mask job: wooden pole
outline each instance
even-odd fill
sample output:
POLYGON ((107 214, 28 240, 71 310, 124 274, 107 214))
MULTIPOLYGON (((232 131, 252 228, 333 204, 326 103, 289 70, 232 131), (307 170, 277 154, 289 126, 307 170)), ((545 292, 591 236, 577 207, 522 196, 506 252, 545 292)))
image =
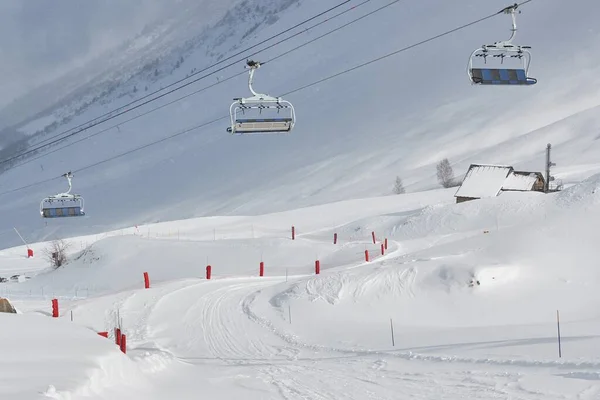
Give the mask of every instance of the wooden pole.
POLYGON ((559 313, 558 309, 556 314, 557 316, 557 323, 558 341, 558 346, 559 358, 562 358, 561 343, 560 324, 559 313))

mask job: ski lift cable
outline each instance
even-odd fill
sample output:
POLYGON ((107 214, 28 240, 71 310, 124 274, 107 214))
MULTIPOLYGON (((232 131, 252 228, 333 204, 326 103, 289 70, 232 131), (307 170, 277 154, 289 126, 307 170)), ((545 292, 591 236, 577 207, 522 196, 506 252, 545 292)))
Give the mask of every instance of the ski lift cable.
MULTIPOLYGON (((267 134, 288 133, 292 131, 296 121, 294 106, 288 101, 279 97, 273 97, 269 95, 256 93, 252 86, 253 77, 255 70, 270 61, 264 62, 249 60, 246 65, 251 68, 248 85, 253 96, 244 98, 234 98, 234 102, 230 105, 230 126, 225 130, 232 134, 267 134), (257 119, 239 118, 238 114, 251 109, 260 110, 277 107, 278 111, 277 118, 263 118, 257 119), (279 114, 280 109, 285 109, 286 116, 282 118, 279 114)), ((369 16, 381 11, 403 0, 394 0, 368 13, 315 38, 306 42, 287 51, 270 60, 271 61, 281 58, 301 48, 325 37, 369 16)))
MULTIPOLYGON (((195 91, 128 119, 101 130, 90 135, 38 156, 24 161, 16 165, 14 168, 24 165, 44 157, 98 135, 109 131, 114 128, 125 124, 182 100, 246 73, 245 71, 231 76, 208 86, 195 91)), ((395 0, 362 16, 348 22, 309 41, 295 47, 269 60, 262 63, 263 64, 274 61, 318 40, 323 38, 348 26, 380 11, 403 0, 395 0)), ((0 164, 12 161, 15 159, 42 149, 51 145, 62 141, 79 133, 75 132, 49 143, 29 150, 5 160, 0 161, 0 164)), ((303 33, 303 31, 277 42, 272 44, 250 55, 255 55, 303 33)), ((312 29, 324 23, 340 16, 352 9, 348 9, 337 14, 306 29, 312 29)), ((372 0, 366 0, 351 8, 354 9, 372 0)), ((212 74, 208 74, 191 83, 195 82, 211 75, 212 74)), ((223 68, 231 66, 229 65, 223 68)))
MULTIPOLYGON (((313 86, 346 74, 372 64, 409 50, 453 33, 492 18, 504 12, 504 9, 493 14, 489 15, 447 31, 410 45, 358 65, 316 81, 282 94, 281 96, 285 96, 308 88, 313 86)), ((518 4, 518 6, 531 2, 532 0, 526 0, 518 4)))
POLYGON ((403 0, 394 0, 389 3, 382 6, 366 14, 356 18, 334 29, 316 37, 283 53, 264 62, 261 62, 263 65, 283 57, 299 49, 325 37, 342 29, 365 18, 383 10, 403 0))
POLYGON ((217 62, 191 74, 170 84, 165 87, 143 96, 129 103, 114 109, 104 114, 89 121, 85 122, 62 133, 62 134, 67 133, 72 130, 80 128, 87 124, 104 117, 109 116, 114 112, 132 105, 151 96, 180 83, 185 81, 190 78, 208 70, 252 49, 301 26, 348 3, 353 0, 346 0, 320 13, 274 35, 258 43, 225 58, 217 62))
MULTIPOLYGON (((502 11, 495 13, 436 35, 414 44, 386 54, 369 61, 350 68, 290 91, 285 94, 295 93, 318 84, 335 78, 372 64, 386 59, 392 56, 448 35, 499 15, 502 11)), ((190 132, 197 130, 229 118, 229 114, 185 129, 171 135, 116 155, 106 159, 75 170, 75 172, 81 172, 142 150, 190 132)), ((62 174, 61 176, 39 181, 34 183, 0 193, 0 196, 36 186, 63 178, 62 174)), ((534 0, 526 0, 518 4, 520 6, 534 0)))
POLYGON ((40 155, 23 161, 11 168, 17 168, 65 149, 79 143, 112 130, 117 127, 133 121, 154 112, 187 98, 211 88, 219 84, 224 83, 241 75, 245 75, 247 71, 242 71, 242 72, 235 74, 210 85, 197 90, 191 93, 185 95, 135 116, 94 133, 88 136, 78 139, 58 148, 46 152, 40 155))
POLYGON ((27 155, 78 134, 103 123, 123 115, 166 96, 184 88, 199 81, 207 78, 252 56, 276 46, 304 33, 309 30, 328 22, 371 1, 372 0, 366 0, 331 17, 327 18, 322 21, 253 53, 249 54, 243 59, 237 60, 222 67, 152 98, 134 106, 132 105, 138 102, 186 80, 238 55, 248 51, 321 16, 353 0, 346 0, 344 2, 279 33, 263 41, 231 56, 228 57, 185 78, 170 84, 164 88, 144 96, 136 100, 93 119, 85 122, 75 127, 45 139, 36 144, 35 148, 27 150, 19 154, 0 161, 0 164, 12 161, 17 158, 27 155))
MULTIPOLYGON (((215 123, 223 119, 225 117, 220 117, 210 121, 181 130, 174 134, 135 148, 100 161, 78 169, 73 171, 73 173, 78 173, 125 156, 152 146, 166 141, 190 132, 215 123)), ((61 174, 60 176, 38 181, 24 186, 6 191, 0 193, 0 195, 8 194, 58 180, 65 177, 61 174)))

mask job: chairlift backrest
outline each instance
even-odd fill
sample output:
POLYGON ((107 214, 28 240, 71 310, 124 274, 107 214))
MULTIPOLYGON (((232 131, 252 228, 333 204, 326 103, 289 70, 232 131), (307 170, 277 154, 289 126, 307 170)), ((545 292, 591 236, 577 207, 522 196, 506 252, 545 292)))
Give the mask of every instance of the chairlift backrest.
POLYGON ((505 69, 483 68, 471 68, 471 74, 473 83, 485 85, 531 85, 537 83, 537 79, 527 77, 525 69, 505 69))
POLYGON ((83 216, 86 214, 82 210, 80 206, 76 206, 72 207, 45 208, 42 209, 42 216, 45 218, 51 218, 70 217, 83 216))

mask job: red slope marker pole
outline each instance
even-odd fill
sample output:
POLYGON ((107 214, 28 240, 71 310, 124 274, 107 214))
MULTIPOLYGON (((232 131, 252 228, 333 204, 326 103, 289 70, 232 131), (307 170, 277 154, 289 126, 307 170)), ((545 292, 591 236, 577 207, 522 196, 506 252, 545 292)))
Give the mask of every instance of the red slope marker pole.
POLYGON ((127 350, 126 341, 126 336, 127 335, 123 334, 121 336, 120 347, 120 349, 125 355, 127 350))
POLYGON ((59 311, 58 300, 56 299, 52 299, 52 317, 54 318, 58 318, 59 316, 59 311))

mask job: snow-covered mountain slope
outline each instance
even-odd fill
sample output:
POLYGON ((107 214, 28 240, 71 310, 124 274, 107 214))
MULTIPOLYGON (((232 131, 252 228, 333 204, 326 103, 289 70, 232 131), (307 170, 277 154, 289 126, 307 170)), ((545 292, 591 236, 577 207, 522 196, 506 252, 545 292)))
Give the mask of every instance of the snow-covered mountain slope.
MULTIPOLYGON (((409 192, 436 188, 435 163, 448 156, 459 177, 471 162, 512 164, 521 168, 542 170, 546 143, 553 143, 557 177, 574 182, 596 172, 598 84, 596 56, 599 42, 594 14, 599 6, 595 1, 583 0, 566 8, 563 1, 533 1, 521 7, 517 40, 534 48, 531 73, 540 83, 528 88, 471 87, 465 71, 469 53, 481 44, 507 38, 511 21, 504 14, 341 76, 286 96, 296 107, 299 123, 290 135, 231 137, 225 131, 226 119, 127 155, 119 155, 193 126, 227 115, 232 98, 247 95, 246 76, 223 80, 244 70, 242 62, 216 74, 222 83, 155 112, 8 171, 0 177, 1 240, 7 245, 19 242, 11 228, 17 225, 27 238, 37 240, 103 231, 153 221, 219 214, 255 214, 367 196, 378 196, 390 193, 396 174, 402 177, 409 192), (69 170, 75 171, 74 191, 85 196, 87 217, 68 221, 42 221, 38 213, 40 199, 63 190, 66 182, 54 178, 69 170), (36 182, 46 182, 14 192, 10 190, 36 182)), ((408 3, 402 1, 269 63, 257 72, 255 87, 264 93, 281 94, 472 21, 506 7, 502 1, 463 0, 458 4, 432 0, 408 3)), ((180 69, 149 84, 149 92, 179 78, 309 18, 339 2, 306 1, 267 2, 260 9, 242 1, 189 50, 180 69)), ((356 7, 347 13, 252 58, 268 60, 389 2, 374 0, 362 5, 353 1, 343 7, 356 7)), ((129 101, 128 95, 107 104, 95 103, 60 127, 59 131, 89 120, 129 101)), ((141 108, 73 138, 78 139, 148 110, 141 108)), ((177 93, 182 96, 217 82, 214 75, 177 93)), ((140 89, 152 75, 151 71, 126 84, 140 89)), ((169 96, 152 104, 164 104, 174 98, 169 96)), ((163 66, 178 60, 173 53, 163 66)))
MULTIPOLYGON (((600 393, 598 381, 598 290, 597 247, 594 234, 600 212, 600 174, 556 194, 513 193, 490 199, 454 204, 452 189, 349 201, 251 217, 209 217, 134 227, 103 236, 73 238, 69 263, 55 271, 45 270, 45 260, 24 258, 24 248, 7 249, 0 253, 0 277, 12 272, 15 264, 32 268, 30 280, 0 284, 0 294, 7 294, 23 315, 10 316, 33 331, 42 330, 53 340, 54 350, 67 356, 60 365, 52 364, 55 352, 34 364, 36 368, 52 368, 54 374, 24 382, 25 368, 0 363, 0 374, 10 371, 17 379, 0 389, 21 395, 55 389, 55 398, 128 399, 135 395, 153 400, 175 395, 182 399, 197 398, 199 393, 215 398, 284 399, 449 398, 596 399, 600 393), (118 317, 127 336, 127 355, 119 357, 110 341, 118 317), (61 316, 58 321, 39 320, 41 314, 48 314, 52 297, 59 298, 61 316), (561 358, 558 354, 556 311, 560 312, 561 358), (86 342, 90 348, 82 360, 75 357, 86 342), (92 338, 93 332, 110 331, 110 338, 92 338), (211 280, 204 278, 206 264, 213 266, 211 280), (314 259, 321 260, 321 273, 315 276, 314 259), (265 276, 258 277, 260 259, 265 262, 265 276), (387 238, 389 247, 383 256, 378 250, 387 238), (150 289, 143 289, 145 271, 150 277, 150 289), (293 222, 298 234, 292 242, 289 229, 293 222), (370 250, 370 262, 364 261, 364 249, 370 250), (371 231, 376 232, 376 245, 371 242, 371 231), (338 243, 332 244, 333 234, 338 232, 338 243)), ((11 359, 23 358, 30 342, 42 343, 33 332, 22 338, 12 331, 0 330, 0 340, 11 337, 11 359)), ((31 245, 39 256, 45 244, 31 245)))
MULTIPOLYGON (((48 19, 35 24, 27 34, 11 32, 16 40, 14 45, 44 44, 44 51, 29 49, 35 54, 28 57, 37 61, 36 65, 27 65, 26 70, 31 76, 26 87, 17 91, 27 93, 0 110, 0 129, 35 117, 38 112, 42 115, 51 111, 63 117, 69 117, 69 113, 81 109, 92 99, 110 101, 102 98, 102 93, 113 92, 121 83, 131 89, 127 83, 128 78, 134 71, 158 67, 158 61, 173 52, 180 52, 189 45, 186 41, 202 32, 221 18, 236 1, 222 0, 178 0, 176 7, 153 0, 144 0, 133 5, 126 5, 109 2, 94 5, 86 9, 68 9, 74 5, 67 2, 49 10, 48 19), (75 19, 75 23, 64 25, 66 19, 75 19), (56 107, 62 105, 62 111, 57 112, 56 107), (41 62, 52 53, 46 63, 41 62), (34 74, 39 69, 44 71, 40 74, 34 74), (73 53, 73 58, 64 57, 73 53), (41 40, 46 35, 46 41, 41 40)), ((32 9, 27 5, 14 7, 22 11, 14 16, 14 29, 19 30, 35 19, 36 13, 47 12, 45 8, 32 9)), ((16 68, 12 58, 3 68, 16 68)), ((42 130, 54 121, 50 121, 34 131, 42 130)), ((19 82, 5 82, 9 88, 19 82)), ((13 75, 19 76, 19 72, 11 71, 13 75)), ((11 27, 5 27, 7 33, 11 27)), ((21 125, 24 131, 29 130, 21 125)))

